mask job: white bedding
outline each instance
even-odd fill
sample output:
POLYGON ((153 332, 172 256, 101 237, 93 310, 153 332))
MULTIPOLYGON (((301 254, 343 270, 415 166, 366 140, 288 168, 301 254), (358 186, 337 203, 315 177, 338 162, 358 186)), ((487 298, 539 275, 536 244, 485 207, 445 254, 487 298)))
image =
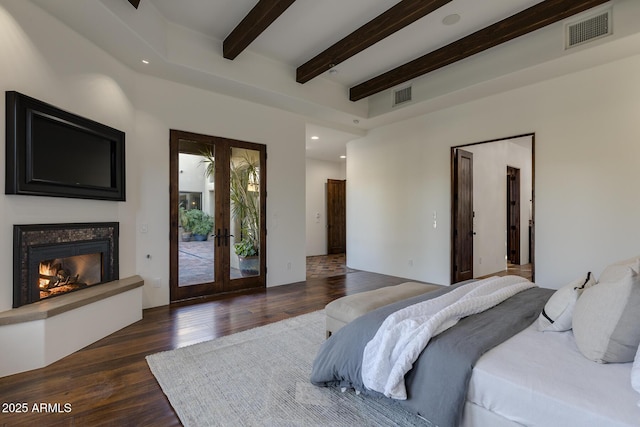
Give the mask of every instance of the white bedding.
POLYGON ((637 405, 639 395, 631 387, 630 375, 632 364, 598 364, 587 359, 577 349, 572 332, 539 332, 533 325, 485 354, 477 362, 471 378, 467 398, 470 403, 486 409, 499 416, 525 426, 544 427, 581 427, 590 426, 607 427, 640 426, 640 409, 637 405))
POLYGON ((407 396, 404 378, 431 339, 458 323, 461 318, 484 311, 502 302, 517 293, 535 286, 532 282, 517 276, 505 276, 503 277, 491 277, 461 286, 439 297, 408 306, 388 316, 364 350, 362 365, 362 377, 364 385, 369 389, 377 391, 391 398, 405 400, 407 396))

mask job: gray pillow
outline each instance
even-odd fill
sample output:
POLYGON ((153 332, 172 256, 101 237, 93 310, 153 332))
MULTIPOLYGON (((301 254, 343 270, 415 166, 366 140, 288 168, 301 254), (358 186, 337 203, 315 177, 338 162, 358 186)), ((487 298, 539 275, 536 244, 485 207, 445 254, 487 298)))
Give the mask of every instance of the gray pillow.
POLYGON ((585 290, 577 302, 573 315, 573 331, 577 345, 582 354, 589 359, 601 363, 619 363, 632 362, 640 342, 640 277, 634 269, 627 267, 623 277, 616 281, 602 282, 585 290))

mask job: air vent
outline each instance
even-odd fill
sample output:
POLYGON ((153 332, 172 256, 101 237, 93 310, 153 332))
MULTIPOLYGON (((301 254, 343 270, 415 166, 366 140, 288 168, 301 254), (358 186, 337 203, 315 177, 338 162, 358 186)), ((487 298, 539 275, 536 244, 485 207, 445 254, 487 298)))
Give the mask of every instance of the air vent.
POLYGON ((567 25, 566 38, 566 49, 612 34, 611 10, 608 11, 589 17, 578 22, 572 23, 567 25))
POLYGON ((400 89, 394 90, 393 95, 393 105, 394 107, 401 104, 408 102, 412 100, 412 86, 408 86, 400 89))

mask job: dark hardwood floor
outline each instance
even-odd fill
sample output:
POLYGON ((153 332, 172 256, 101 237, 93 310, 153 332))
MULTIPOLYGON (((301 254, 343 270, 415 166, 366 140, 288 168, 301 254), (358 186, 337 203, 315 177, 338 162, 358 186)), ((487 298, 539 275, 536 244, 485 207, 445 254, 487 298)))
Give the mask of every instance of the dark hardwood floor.
POLYGON ((19 403, 27 403, 27 413, 0 413, 0 426, 179 426, 180 422, 149 369, 144 356, 157 352, 169 350, 222 336, 324 308, 327 303, 341 296, 401 283, 406 279, 358 271, 349 274, 270 288, 243 294, 182 303, 145 310, 142 320, 42 369, 0 378, 0 404, 19 403), (41 413, 33 411, 34 404, 48 404, 53 411, 59 403, 59 413, 41 413))
POLYGON ((508 262, 506 270, 499 271, 494 273, 479 277, 476 279, 481 279, 493 276, 497 276, 514 275, 523 277, 528 280, 533 281, 533 268, 532 264, 515 265, 508 262))

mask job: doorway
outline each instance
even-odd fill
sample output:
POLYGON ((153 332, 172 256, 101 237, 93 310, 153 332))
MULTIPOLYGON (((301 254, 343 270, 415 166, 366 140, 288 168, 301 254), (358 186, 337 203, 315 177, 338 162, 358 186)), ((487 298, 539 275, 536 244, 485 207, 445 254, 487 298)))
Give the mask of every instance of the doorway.
POLYGON ((264 145, 175 130, 170 130, 170 302, 254 288, 264 287, 266 283, 266 234, 264 225, 266 216, 266 149, 264 145))
POLYGON ((452 191, 451 196, 452 209, 451 224, 451 284, 463 280, 504 273, 511 266, 523 267, 533 280, 535 272, 534 263, 534 203, 535 142, 534 133, 481 142, 451 148, 452 191), (509 175, 505 180, 505 174, 509 166, 509 175))

